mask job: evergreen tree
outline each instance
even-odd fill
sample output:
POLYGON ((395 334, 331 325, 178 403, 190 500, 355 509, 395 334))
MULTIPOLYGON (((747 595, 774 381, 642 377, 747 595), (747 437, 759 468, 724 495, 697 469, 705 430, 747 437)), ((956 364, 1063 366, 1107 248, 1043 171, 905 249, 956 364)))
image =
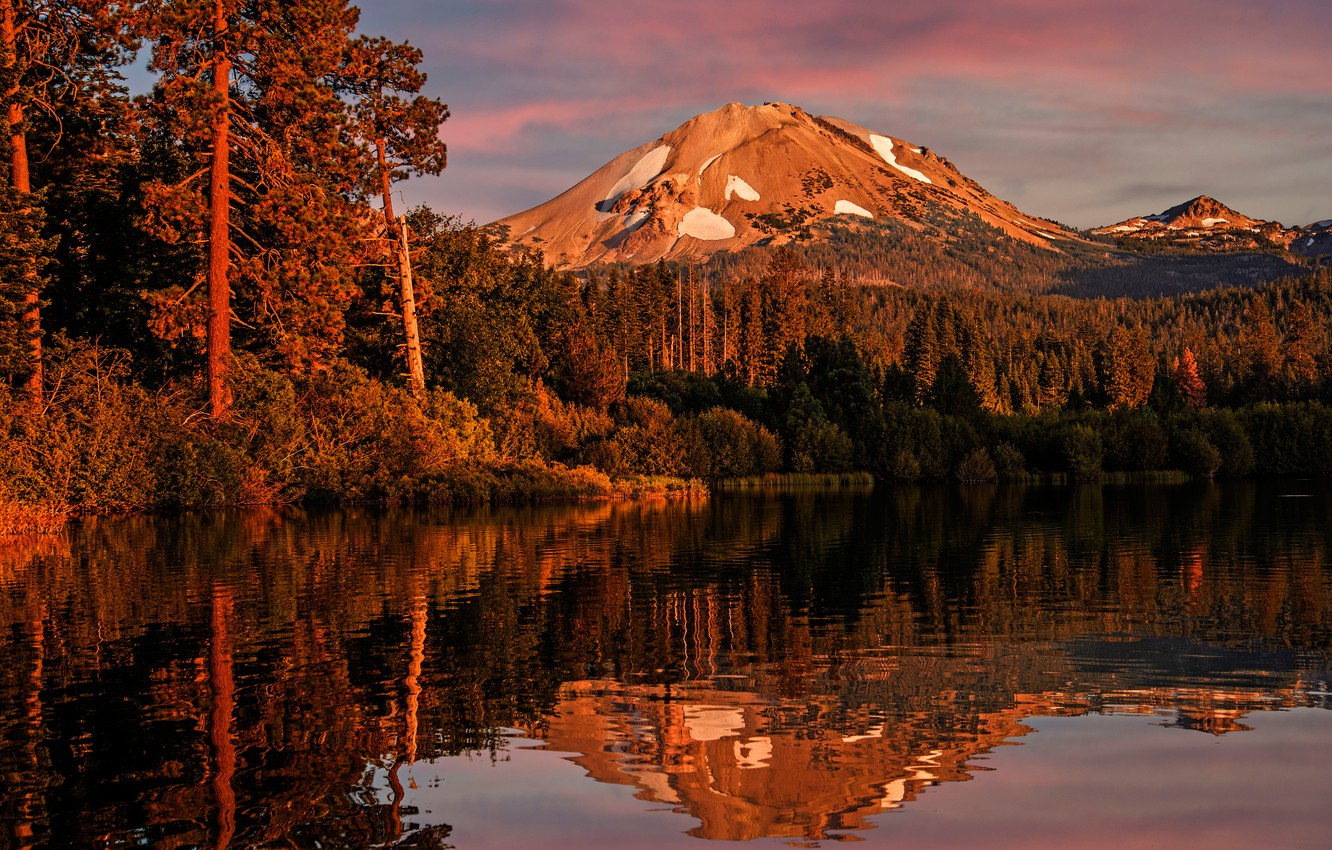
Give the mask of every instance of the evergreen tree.
MULTIPOLYGON (((3 335, 22 338, 26 353, 22 370, 30 398, 39 402, 42 396, 42 271, 54 242, 38 237, 36 228, 45 219, 41 194, 34 192, 29 151, 29 136, 36 116, 52 117, 58 125, 64 112, 81 99, 80 87, 90 63, 81 60, 94 57, 93 64, 105 68, 122 60, 121 49, 130 43, 124 36, 125 12, 117 3, 71 0, 0 0, 0 110, 4 115, 5 180, 0 215, 11 229, 4 248, 7 281, 0 281, 0 296, 6 303, 0 307, 0 318, 11 315, 3 335), (11 317, 14 313, 21 314, 16 328, 11 317)), ((17 367, 12 359, 7 368, 17 367)))
POLYGON ((1281 372, 1282 359, 1280 338, 1267 301, 1262 295, 1255 293, 1249 298, 1242 317, 1238 340, 1238 373, 1244 399, 1250 401, 1270 400, 1274 397, 1281 372))
POLYGON ((1191 349, 1186 346, 1183 353, 1173 361, 1172 368, 1174 382, 1180 394, 1190 406, 1197 410, 1206 407, 1207 394, 1206 387, 1200 375, 1195 357, 1191 349))
POLYGON ((1099 369, 1102 389, 1111 408, 1135 408, 1147 403, 1156 373, 1156 359, 1151 350, 1150 342, 1145 328, 1140 326, 1131 330, 1117 325, 1104 341, 1099 353, 1099 369))
MULTIPOLYGON (((179 242, 202 238, 206 248, 196 286, 207 281, 207 361, 209 412, 224 416, 231 400, 225 375, 230 361, 233 307, 243 307, 243 327, 261 347, 295 369, 319 364, 339 349, 347 305, 358 294, 351 270, 360 254, 362 216, 351 197, 371 169, 349 128, 348 104, 338 95, 348 78, 345 60, 358 13, 340 0, 152 0, 144 24, 155 40, 150 68, 160 73, 148 118, 159 131, 179 138, 182 153, 201 167, 177 180, 160 180, 149 188, 149 225, 162 239, 179 242)), ((174 299, 184 304, 187 292, 174 299)))
POLYGON ((384 39, 363 36, 348 46, 342 88, 353 97, 352 108, 359 138, 373 151, 376 177, 373 190, 380 194, 387 238, 393 255, 402 257, 397 265, 399 308, 405 342, 404 349, 413 391, 419 396, 425 388, 416 315, 416 300, 407 252, 407 237, 394 216, 392 201, 392 183, 411 174, 439 174, 446 165, 446 147, 439 137, 439 128, 450 113, 442 102, 419 94, 427 78, 418 68, 423 57, 419 49, 384 39))
POLYGON ((1283 384, 1288 397, 1300 397, 1314 390, 1318 382, 1318 364, 1326 335, 1319 333, 1308 305, 1302 299, 1297 299, 1290 304, 1285 317, 1285 330, 1282 347, 1283 363, 1283 384))

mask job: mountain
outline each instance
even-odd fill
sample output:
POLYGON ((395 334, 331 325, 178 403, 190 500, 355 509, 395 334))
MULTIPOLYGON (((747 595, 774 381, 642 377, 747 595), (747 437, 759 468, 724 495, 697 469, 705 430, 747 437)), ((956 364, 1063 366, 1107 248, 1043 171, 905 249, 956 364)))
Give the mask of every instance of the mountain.
POLYGON ((1311 224, 1299 229, 1301 231, 1290 245, 1290 251, 1304 256, 1313 257, 1332 255, 1332 219, 1326 219, 1311 224))
POLYGON ((839 118, 814 116, 797 107, 779 102, 750 107, 733 102, 713 112, 699 115, 655 140, 625 152, 553 200, 488 225, 489 230, 517 245, 535 248, 556 268, 582 267, 600 261, 652 262, 661 259, 703 258, 748 247, 819 238, 821 227, 873 228, 875 224, 901 226, 946 244, 960 231, 984 230, 992 242, 1003 241, 995 231, 1050 253, 1084 240, 1059 224, 1033 216, 992 195, 932 150, 839 118))
POLYGON ((1157 244, 1206 251, 1240 251, 1288 247, 1300 234, 1300 229, 1287 229, 1278 222, 1255 219, 1238 212, 1213 198, 1202 195, 1157 214, 1137 217, 1093 230, 1092 234, 1147 240, 1157 244))

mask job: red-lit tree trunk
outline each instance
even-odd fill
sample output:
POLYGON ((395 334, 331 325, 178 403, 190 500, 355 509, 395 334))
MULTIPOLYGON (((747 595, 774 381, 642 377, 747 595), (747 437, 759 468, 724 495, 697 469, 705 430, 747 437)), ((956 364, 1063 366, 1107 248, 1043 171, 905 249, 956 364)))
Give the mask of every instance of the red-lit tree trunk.
MULTIPOLYGON (((28 338, 28 374, 25 380, 25 387, 34 405, 40 405, 43 393, 42 346, 40 331, 40 294, 36 271, 30 267, 24 272, 25 307, 22 319, 28 338)), ((15 82, 13 87, 5 93, 8 104, 6 119, 10 136, 10 177, 13 188, 27 201, 31 194, 31 184, 25 134, 23 130, 24 111, 17 97, 19 84, 15 82)), ((17 63, 18 29, 17 12, 13 0, 0 0, 0 42, 4 45, 5 67, 13 69, 17 63)))
POLYGON ((224 416, 230 406, 231 398, 226 379, 226 372, 230 357, 230 293, 228 272, 230 256, 230 173, 229 160, 230 84, 231 62, 222 44, 228 27, 226 11, 223 0, 215 0, 213 14, 212 92, 214 97, 211 142, 208 274, 207 371, 210 413, 215 417, 224 416))

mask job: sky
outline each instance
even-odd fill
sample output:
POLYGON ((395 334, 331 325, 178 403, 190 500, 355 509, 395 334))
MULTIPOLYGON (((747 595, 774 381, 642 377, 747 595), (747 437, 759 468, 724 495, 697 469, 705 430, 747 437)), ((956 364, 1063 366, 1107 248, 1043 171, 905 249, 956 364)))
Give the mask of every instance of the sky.
POLYGON ((1332 217, 1332 0, 934 0, 910 3, 879 0, 361 0, 362 32, 408 41, 424 51, 428 94, 449 104, 452 115, 440 131, 449 148, 449 165, 440 177, 416 177, 401 186, 404 200, 481 224, 537 205, 564 191, 622 152, 658 138, 692 117, 730 103, 787 102, 814 114, 838 116, 936 151, 991 192, 1027 212, 1085 229, 1159 211, 1205 193, 1247 215, 1297 226, 1332 217))

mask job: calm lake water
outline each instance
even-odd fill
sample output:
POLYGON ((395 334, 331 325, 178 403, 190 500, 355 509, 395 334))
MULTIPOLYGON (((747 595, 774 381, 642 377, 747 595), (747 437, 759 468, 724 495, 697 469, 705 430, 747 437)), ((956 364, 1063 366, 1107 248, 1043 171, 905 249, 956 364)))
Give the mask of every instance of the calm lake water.
POLYGON ((1332 848, 1332 673, 1332 499, 1324 481, 1216 485, 894 489, 872 493, 724 496, 688 501, 455 511, 263 511, 85 521, 55 540, 0 543, 0 847, 236 847, 673 848, 741 838, 762 846, 825 846, 848 839, 886 848, 1332 848))

